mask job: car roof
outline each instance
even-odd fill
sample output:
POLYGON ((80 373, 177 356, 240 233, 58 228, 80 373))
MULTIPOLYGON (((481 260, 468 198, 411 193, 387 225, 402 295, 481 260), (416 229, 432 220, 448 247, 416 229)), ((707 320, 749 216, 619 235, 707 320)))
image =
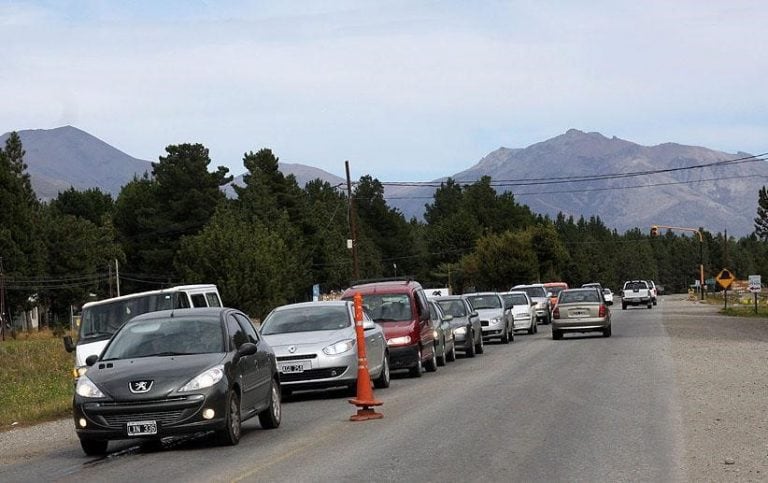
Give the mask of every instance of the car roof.
POLYGON ((317 301, 305 302, 290 304, 283 305, 279 306, 274 309, 275 311, 280 310, 290 309, 297 308, 318 307, 323 306, 348 306, 353 302, 346 300, 331 300, 329 301, 317 301))

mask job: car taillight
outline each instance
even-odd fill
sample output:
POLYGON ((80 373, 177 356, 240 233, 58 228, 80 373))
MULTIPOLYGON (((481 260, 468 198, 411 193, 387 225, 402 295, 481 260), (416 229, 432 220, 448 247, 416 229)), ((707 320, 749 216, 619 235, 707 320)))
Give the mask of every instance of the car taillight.
POLYGON ((553 317, 557 319, 561 318, 560 317, 559 307, 556 306, 553 312, 553 317))
POLYGON ((602 318, 605 317, 606 317, 606 313, 607 309, 605 305, 603 304, 601 304, 599 308, 599 311, 598 316, 602 318))

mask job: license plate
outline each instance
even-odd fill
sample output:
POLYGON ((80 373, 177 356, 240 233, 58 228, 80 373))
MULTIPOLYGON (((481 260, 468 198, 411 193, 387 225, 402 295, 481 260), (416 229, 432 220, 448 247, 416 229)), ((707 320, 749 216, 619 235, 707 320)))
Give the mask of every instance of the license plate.
POLYGON ((157 435, 157 425, 156 421, 140 421, 136 422, 127 422, 127 432, 128 436, 134 436, 157 435))
POLYGON ((280 372, 283 374, 287 374, 300 373, 304 372, 305 368, 305 363, 301 362, 297 363, 294 363, 287 364, 280 364, 280 372))
POLYGON ((584 311, 576 310, 578 311, 573 311, 569 314, 573 317, 583 317, 587 316, 587 313, 584 311))

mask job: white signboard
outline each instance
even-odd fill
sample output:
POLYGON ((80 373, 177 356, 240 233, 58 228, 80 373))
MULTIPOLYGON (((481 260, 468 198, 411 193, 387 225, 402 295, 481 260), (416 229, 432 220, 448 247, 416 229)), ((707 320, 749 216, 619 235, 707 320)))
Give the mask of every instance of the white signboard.
POLYGON ((749 285, 749 291, 753 293, 761 293, 761 275, 749 275, 748 281, 749 285))

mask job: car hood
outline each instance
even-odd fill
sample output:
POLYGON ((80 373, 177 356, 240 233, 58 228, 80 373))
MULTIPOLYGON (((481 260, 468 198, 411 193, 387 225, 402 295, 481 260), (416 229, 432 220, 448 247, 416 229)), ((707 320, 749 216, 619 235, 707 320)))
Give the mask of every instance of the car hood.
POLYGON ((516 305, 512 307, 512 312, 514 315, 521 314, 529 314, 530 312, 530 307, 526 307, 525 305, 516 305))
POLYGON ((276 354, 288 353, 288 347, 293 346, 300 348, 306 346, 320 346, 324 347, 345 339, 356 338, 355 328, 351 326, 343 329, 305 332, 299 332, 263 335, 262 336, 274 350, 276 354))
POLYGON ((503 314, 502 309, 475 309, 481 319, 489 319, 497 317, 501 317, 503 314))
POLYGON ((102 392, 116 400, 138 400, 162 398, 177 390, 197 375, 223 361, 226 356, 222 353, 176 356, 148 357, 129 359, 99 361, 87 370, 87 376, 102 392), (135 394, 130 391, 129 384, 133 381, 152 381, 150 390, 141 394, 135 394))
POLYGON ((410 335, 414 332, 416 323, 413 321, 398 321, 394 322, 386 322, 380 323, 386 339, 390 339, 403 336, 410 335))

